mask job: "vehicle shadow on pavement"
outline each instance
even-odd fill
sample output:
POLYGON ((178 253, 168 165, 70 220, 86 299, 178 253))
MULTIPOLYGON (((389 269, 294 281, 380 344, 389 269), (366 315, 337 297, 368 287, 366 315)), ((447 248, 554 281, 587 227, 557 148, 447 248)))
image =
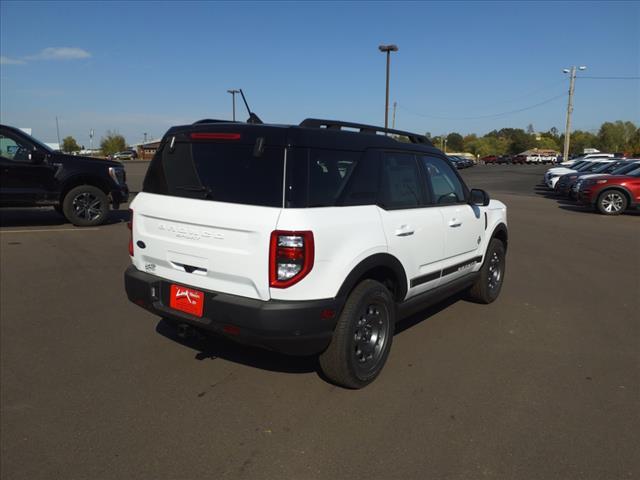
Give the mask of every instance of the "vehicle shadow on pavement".
MULTIPOLYGON (((64 216, 53 209, 43 207, 41 208, 4 208, 0 209, 0 227, 52 226, 68 225, 72 226, 64 216)), ((104 225, 107 225, 129 221, 129 214, 128 210, 110 210, 109 217, 104 225)))
MULTIPOLYGON (((247 345, 241 344, 217 335, 203 332, 197 332, 185 337, 178 334, 178 328, 173 324, 165 320, 160 320, 156 326, 156 332, 169 340, 174 341, 197 352, 193 358, 199 361, 221 359, 264 370, 286 373, 310 373, 315 372, 321 378, 329 383, 334 383, 324 375, 319 366, 317 355, 311 356, 290 356, 247 345)), ((453 296, 433 306, 423 310, 400 321, 396 325, 394 336, 399 334, 426 320, 455 303, 464 299, 464 293, 453 296)))
POLYGON ((239 344, 220 336, 210 334, 196 333, 185 338, 178 336, 178 328, 165 320, 160 320, 156 326, 156 332, 161 335, 180 344, 197 351, 195 360, 214 360, 218 358, 265 370, 287 373, 303 373, 320 372, 317 357, 313 356, 290 356, 250 346, 239 344))
POLYGON ((465 300, 465 293, 461 292, 450 297, 432 306, 422 310, 412 315, 397 322, 394 335, 398 335, 407 330, 437 314, 441 311, 446 309, 459 301, 465 300))

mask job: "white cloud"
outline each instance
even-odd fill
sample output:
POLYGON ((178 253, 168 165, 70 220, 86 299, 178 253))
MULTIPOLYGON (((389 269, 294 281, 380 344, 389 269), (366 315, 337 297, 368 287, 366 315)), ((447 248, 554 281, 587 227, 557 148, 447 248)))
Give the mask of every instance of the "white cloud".
POLYGON ((16 65, 25 64, 26 62, 22 60, 18 59, 13 59, 8 57, 2 56, 0 56, 0 65, 16 65))
POLYGON ((30 60, 72 60, 88 58, 92 57, 91 53, 83 49, 75 47, 49 47, 44 49, 36 55, 25 57, 30 60))

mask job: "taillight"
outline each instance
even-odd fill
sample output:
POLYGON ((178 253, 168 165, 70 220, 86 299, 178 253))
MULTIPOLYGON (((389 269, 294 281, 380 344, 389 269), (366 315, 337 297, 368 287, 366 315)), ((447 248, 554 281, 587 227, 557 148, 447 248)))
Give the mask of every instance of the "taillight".
POLYGON ((286 288, 300 281, 311 271, 314 261, 314 240, 312 231, 281 231, 277 230, 272 232, 270 242, 269 273, 270 286, 274 288, 286 288))
POLYGON ((127 228, 128 228, 130 232, 129 243, 129 254, 132 258, 134 256, 133 235, 133 221, 134 213, 132 209, 129 209, 130 219, 127 223, 127 228))
POLYGON ((202 132, 195 132, 190 134, 190 138, 193 140, 224 140, 231 141, 240 140, 241 136, 240 133, 224 133, 202 132))

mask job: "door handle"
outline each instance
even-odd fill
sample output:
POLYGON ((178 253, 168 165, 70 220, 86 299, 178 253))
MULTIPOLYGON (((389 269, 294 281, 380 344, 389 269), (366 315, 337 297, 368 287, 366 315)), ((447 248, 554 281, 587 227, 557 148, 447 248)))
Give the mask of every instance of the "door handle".
POLYGON ((449 221, 448 225, 453 228, 456 227, 458 227, 462 225, 462 221, 458 220, 454 218, 449 221))
POLYGON ((406 225, 402 225, 399 229, 396 229, 395 234, 396 236, 403 237, 413 235, 415 232, 411 227, 406 225))

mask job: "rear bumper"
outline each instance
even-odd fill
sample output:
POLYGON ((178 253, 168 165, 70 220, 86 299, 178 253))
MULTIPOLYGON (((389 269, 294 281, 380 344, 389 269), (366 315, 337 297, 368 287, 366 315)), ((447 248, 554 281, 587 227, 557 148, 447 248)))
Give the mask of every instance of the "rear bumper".
POLYGON ((161 278, 138 270, 131 265, 125 272, 125 287, 129 300, 147 310, 158 315, 227 337, 235 341, 291 355, 313 355, 321 352, 329 345, 337 319, 344 303, 341 299, 328 299, 305 301, 281 301, 273 300, 265 301, 199 289, 205 295, 203 317, 198 317, 172 309, 168 306, 171 283, 161 278), (329 316, 329 310, 335 313, 329 318, 322 318, 329 316))

